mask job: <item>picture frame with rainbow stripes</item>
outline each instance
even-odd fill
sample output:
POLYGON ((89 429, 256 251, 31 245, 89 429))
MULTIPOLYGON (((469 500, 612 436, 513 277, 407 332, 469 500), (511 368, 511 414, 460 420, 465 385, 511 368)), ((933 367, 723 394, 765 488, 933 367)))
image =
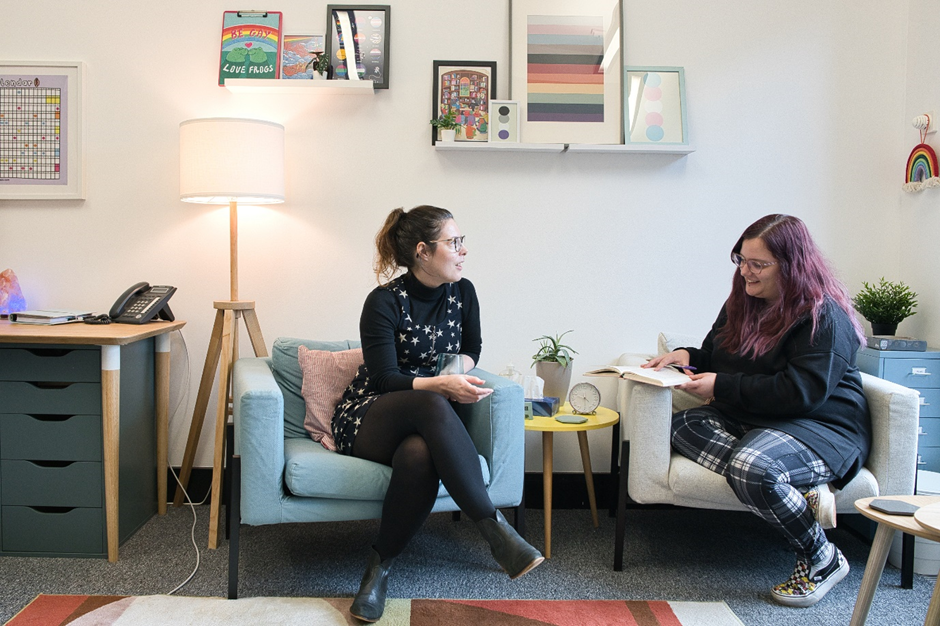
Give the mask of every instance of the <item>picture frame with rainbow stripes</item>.
POLYGON ((624 144, 689 145, 686 106, 684 69, 680 67, 649 67, 628 66, 624 68, 624 144))
POLYGON ((526 143, 622 144, 622 5, 620 0, 510 0, 510 99, 519 102, 519 130, 526 143))

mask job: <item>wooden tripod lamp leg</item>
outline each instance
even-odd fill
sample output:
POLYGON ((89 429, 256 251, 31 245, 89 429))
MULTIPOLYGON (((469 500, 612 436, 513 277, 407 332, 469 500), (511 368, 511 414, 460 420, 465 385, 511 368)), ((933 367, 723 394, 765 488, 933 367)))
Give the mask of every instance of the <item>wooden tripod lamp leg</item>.
POLYGON ((230 380, 235 348, 234 342, 236 323, 235 311, 226 310, 224 314, 221 361, 219 371, 218 397, 215 428, 215 438, 211 492, 209 537, 208 548, 215 549, 218 545, 219 517, 221 502, 221 482, 223 471, 224 439, 228 413, 230 380))
POLYGON ((178 486, 174 498, 174 506, 178 507, 182 505, 184 497, 183 489, 187 488, 207 409, 214 378, 218 367, 222 346, 223 316, 223 310, 217 309, 204 367, 197 395, 179 478, 182 487, 178 486))

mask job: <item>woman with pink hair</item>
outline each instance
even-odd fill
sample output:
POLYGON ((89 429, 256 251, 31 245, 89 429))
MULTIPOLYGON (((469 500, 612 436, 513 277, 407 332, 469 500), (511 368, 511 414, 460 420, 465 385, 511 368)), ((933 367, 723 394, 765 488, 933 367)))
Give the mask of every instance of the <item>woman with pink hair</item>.
POLYGON ((724 476, 740 501, 784 535, 798 556, 792 576, 772 588, 772 598, 782 604, 801 607, 814 605, 850 571, 841 551, 828 541, 823 528, 835 527, 835 507, 830 485, 839 489, 849 482, 866 462, 870 447, 870 417, 855 356, 864 338, 844 285, 832 273, 804 223, 796 217, 776 214, 763 217, 747 228, 732 249, 731 260, 736 267, 731 292, 701 347, 681 348, 651 360, 645 367, 685 366, 691 381, 677 387, 706 399, 705 405, 674 414, 672 426, 672 446, 684 456, 724 476))

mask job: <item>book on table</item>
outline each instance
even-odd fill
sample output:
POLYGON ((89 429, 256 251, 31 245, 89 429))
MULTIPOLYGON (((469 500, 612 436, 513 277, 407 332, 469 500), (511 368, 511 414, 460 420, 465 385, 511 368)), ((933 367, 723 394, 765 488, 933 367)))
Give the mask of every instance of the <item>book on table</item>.
POLYGON ((690 381, 689 376, 683 372, 667 366, 657 371, 651 368, 645 368, 638 366, 628 366, 610 365, 585 372, 584 376, 602 376, 617 377, 662 387, 676 386, 690 381))
POLYGON ((86 317, 92 316, 93 312, 82 310, 32 310, 9 313, 9 320, 14 323, 45 325, 51 325, 75 322, 81 322, 86 317))

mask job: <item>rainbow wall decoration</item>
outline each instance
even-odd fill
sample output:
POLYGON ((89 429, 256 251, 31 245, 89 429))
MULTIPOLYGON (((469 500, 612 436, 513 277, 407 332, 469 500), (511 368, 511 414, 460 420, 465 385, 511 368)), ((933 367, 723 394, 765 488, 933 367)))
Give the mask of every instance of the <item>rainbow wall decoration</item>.
POLYGON ((602 16, 544 16, 530 15, 527 19, 527 118, 529 122, 604 122, 604 75, 600 67, 604 56, 604 26, 602 16))
POLYGON ((929 187, 940 187, 940 181, 937 156, 932 148, 924 143, 920 143, 912 151, 907 162, 905 182, 901 189, 910 192, 917 192, 929 187))

